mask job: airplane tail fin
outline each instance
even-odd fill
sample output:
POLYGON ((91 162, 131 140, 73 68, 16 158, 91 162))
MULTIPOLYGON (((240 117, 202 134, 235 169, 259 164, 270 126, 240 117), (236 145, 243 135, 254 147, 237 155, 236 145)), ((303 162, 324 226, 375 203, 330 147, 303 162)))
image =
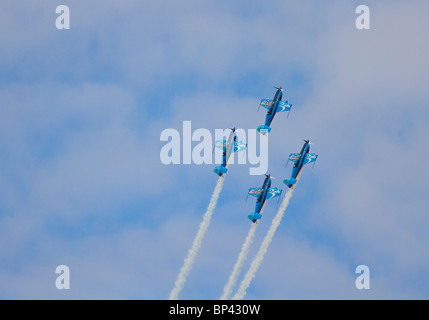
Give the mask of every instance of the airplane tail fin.
POLYGON ((223 174, 227 173, 227 168, 226 168, 222 166, 218 166, 214 168, 214 172, 218 175, 221 176, 223 174))
POLYGON ((284 182, 290 189, 297 181, 297 180, 293 178, 289 179, 287 179, 283 180, 283 184, 284 182))
POLYGON ((269 133, 271 130, 272 129, 268 126, 264 125, 260 125, 259 127, 258 125, 257 131, 264 135, 267 133, 269 133))
POLYGON ((253 214, 249 214, 248 217, 253 223, 256 223, 258 219, 261 219, 262 215, 258 213, 251 213, 253 214))

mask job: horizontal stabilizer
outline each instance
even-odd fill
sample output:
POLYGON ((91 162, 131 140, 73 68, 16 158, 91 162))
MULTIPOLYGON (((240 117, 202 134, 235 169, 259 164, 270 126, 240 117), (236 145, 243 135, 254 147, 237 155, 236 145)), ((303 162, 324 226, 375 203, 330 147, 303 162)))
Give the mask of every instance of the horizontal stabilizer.
POLYGON ((218 166, 214 168, 214 172, 218 175, 221 176, 223 174, 227 173, 227 168, 226 168, 222 166, 218 166))
POLYGON ((264 135, 267 133, 269 133, 271 130, 272 129, 268 126, 264 125, 260 125, 259 127, 258 125, 257 131, 264 135))
POLYGON ((297 181, 297 180, 293 178, 289 179, 287 179, 283 180, 283 184, 284 182, 290 189, 297 181))
POLYGON ((248 215, 248 219, 249 219, 254 223, 259 219, 261 219, 262 215, 258 213, 253 213, 248 215))

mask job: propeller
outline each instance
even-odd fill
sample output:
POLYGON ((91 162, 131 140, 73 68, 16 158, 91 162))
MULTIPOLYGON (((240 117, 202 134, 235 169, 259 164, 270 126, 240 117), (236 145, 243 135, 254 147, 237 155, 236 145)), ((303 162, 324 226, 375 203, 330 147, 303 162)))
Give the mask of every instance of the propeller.
POLYGON ((278 87, 274 86, 274 88, 277 88, 275 89, 283 91, 282 87, 278 87))
POLYGON ((315 144, 311 142, 310 143, 309 139, 305 140, 304 138, 303 141, 311 145, 315 144))

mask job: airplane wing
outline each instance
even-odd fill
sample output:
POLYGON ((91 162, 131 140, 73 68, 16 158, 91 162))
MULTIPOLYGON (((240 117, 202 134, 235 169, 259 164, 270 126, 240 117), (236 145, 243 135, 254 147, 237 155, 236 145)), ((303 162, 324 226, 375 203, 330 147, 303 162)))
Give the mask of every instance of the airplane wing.
POLYGON ((217 140, 215 143, 215 147, 220 148, 218 149, 224 150, 225 146, 226 148, 227 141, 225 140, 217 140))
POLYGON ((257 187, 255 188, 249 188, 248 195, 251 195, 255 197, 258 197, 262 190, 262 188, 257 188, 257 187))
POLYGON ((277 110, 275 111, 280 112, 289 111, 291 108, 291 104, 287 104, 289 103, 286 101, 279 101, 279 103, 277 107, 277 110))
POLYGON ((244 151, 247 146, 247 144, 246 144, 241 141, 234 141, 234 152, 244 151))
POLYGON ((307 153, 303 163, 304 165, 309 163, 314 162, 317 160, 318 155, 313 153, 314 154, 307 153))
POLYGON ((269 188, 267 192, 266 200, 270 199, 280 196, 282 192, 282 189, 273 188, 269 188))
POLYGON ((269 110, 273 103, 273 100, 269 99, 262 99, 260 103, 260 107, 261 106, 269 110))
POLYGON ((289 159, 288 160, 293 162, 296 163, 299 159, 300 153, 292 153, 289 155, 289 159))

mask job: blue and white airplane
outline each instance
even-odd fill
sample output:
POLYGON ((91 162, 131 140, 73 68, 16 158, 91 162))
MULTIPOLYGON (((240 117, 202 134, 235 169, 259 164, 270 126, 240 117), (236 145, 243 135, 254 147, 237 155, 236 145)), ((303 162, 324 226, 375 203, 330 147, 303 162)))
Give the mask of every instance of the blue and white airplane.
POLYGON ((295 185, 304 165, 313 162, 317 160, 318 155, 313 153, 309 153, 310 148, 310 144, 309 140, 304 140, 305 142, 302 148, 300 153, 291 153, 289 156, 288 161, 294 161, 294 166, 292 170, 291 178, 283 180, 284 183, 290 188, 291 188, 295 185))
POLYGON ((227 173, 227 169, 228 161, 233 151, 234 152, 244 151, 247 145, 241 141, 237 141, 237 136, 236 129, 232 127, 228 140, 218 140, 215 142, 215 146, 223 151, 222 162, 221 166, 214 167, 214 171, 217 175, 221 176, 226 173, 227 173))
POLYGON ((268 175, 267 175, 261 188, 250 188, 247 195, 251 195, 257 198, 255 208, 255 212, 248 215, 248 218, 254 223, 256 223, 258 219, 262 218, 261 212, 264 206, 266 200, 271 199, 277 197, 281 195, 282 191, 281 189, 273 188, 270 187, 272 178, 268 175))
POLYGON ((280 86, 277 90, 275 94, 274 99, 261 99, 260 105, 268 110, 266 116, 265 120, 265 124, 258 127, 257 131, 264 135, 265 134, 271 131, 270 125, 276 114, 278 112, 290 111, 292 104, 288 104, 288 101, 281 101, 283 92, 283 90, 280 86))

